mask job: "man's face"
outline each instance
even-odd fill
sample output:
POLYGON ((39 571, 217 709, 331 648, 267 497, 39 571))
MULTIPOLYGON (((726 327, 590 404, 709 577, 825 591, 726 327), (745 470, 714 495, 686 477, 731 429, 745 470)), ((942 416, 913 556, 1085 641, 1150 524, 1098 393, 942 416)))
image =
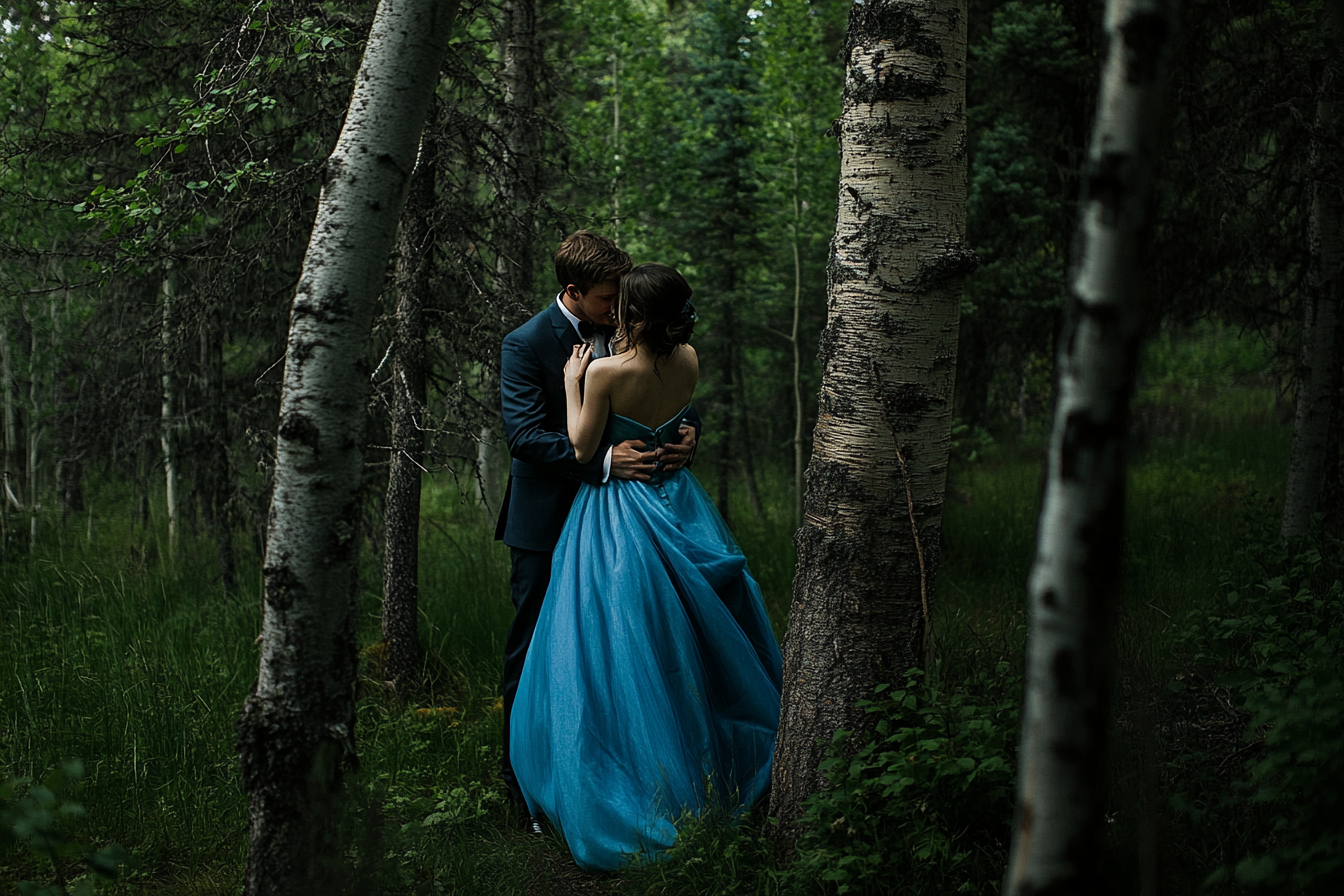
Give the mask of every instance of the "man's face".
POLYGON ((570 311, 582 321, 603 326, 614 326, 616 322, 614 309, 619 290, 619 280, 615 277, 594 285, 587 293, 581 293, 576 285, 570 284, 565 289, 566 304, 570 311))

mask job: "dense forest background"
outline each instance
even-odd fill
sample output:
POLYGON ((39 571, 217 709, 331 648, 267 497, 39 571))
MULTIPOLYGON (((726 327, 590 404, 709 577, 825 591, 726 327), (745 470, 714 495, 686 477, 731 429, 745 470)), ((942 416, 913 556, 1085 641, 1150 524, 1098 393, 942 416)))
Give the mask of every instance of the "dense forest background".
MULTIPOLYGON (((360 755, 347 826, 351 885, 372 892, 995 892, 1010 832, 1026 582, 1063 293, 1102 52, 1102 3, 970 0, 967 86, 968 240, 980 259, 962 298, 953 449, 935 611, 936 666, 873 697, 880 738, 836 747, 831 795, 814 803, 797 861, 778 861, 760 828, 703 819, 671 861, 600 879, 578 873, 559 844, 533 844, 507 828, 498 779, 497 657, 508 620, 507 555, 489 540, 506 469, 498 419, 499 340, 556 294, 549 252, 580 226, 611 235, 636 259, 677 265, 695 288, 704 374, 696 402, 707 424, 694 469, 738 534, 782 635, 816 399, 838 169, 836 145, 848 3, 836 1, 478 0, 460 9, 419 161, 430 186, 410 208, 425 236, 399 244, 365 361, 372 379, 362 505, 360 755), (423 270, 424 391, 413 410, 424 444, 420 525, 421 682, 411 694, 384 687, 380 577, 398 381, 392 357, 405 264, 423 270)), ((116 841, 137 858, 111 891, 235 892, 247 809, 238 787, 232 726, 255 673, 260 576, 288 316, 329 153, 339 132, 375 4, 129 0, 96 2, 9 2, 0 14, 0 389, 3 393, 4 496, 0 497, 0 633, 0 769, 7 822, 35 849, 0 852, 0 879, 67 882, 120 861, 116 841)), ((1338 102, 1339 42, 1328 37, 1329 2, 1187 0, 1175 50, 1146 281, 1146 344, 1134 403, 1124 602, 1118 613, 1109 885, 1119 892, 1331 891, 1341 879, 1341 501, 1338 349, 1330 358, 1329 436, 1309 533, 1279 539, 1306 333, 1319 322, 1320 244, 1312 191, 1340 191, 1338 129, 1320 110, 1338 102)))

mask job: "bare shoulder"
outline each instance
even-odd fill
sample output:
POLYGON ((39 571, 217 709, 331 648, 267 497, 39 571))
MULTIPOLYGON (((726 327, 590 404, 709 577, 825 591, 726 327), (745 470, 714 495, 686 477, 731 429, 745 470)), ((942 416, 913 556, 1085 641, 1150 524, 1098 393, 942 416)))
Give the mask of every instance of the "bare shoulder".
POLYGON ((620 365, 619 357, 611 356, 606 357, 596 358, 591 361, 587 369, 587 376, 591 377, 596 376, 600 378, 609 378, 615 375, 619 371, 620 365))
POLYGON ((678 347, 673 357, 675 363, 690 376, 698 378, 698 355, 694 347, 689 344, 684 344, 678 347))
POLYGON ((609 385, 619 381, 622 377, 621 365, 618 357, 608 357, 594 359, 590 362, 585 375, 586 380, 589 385, 609 385))

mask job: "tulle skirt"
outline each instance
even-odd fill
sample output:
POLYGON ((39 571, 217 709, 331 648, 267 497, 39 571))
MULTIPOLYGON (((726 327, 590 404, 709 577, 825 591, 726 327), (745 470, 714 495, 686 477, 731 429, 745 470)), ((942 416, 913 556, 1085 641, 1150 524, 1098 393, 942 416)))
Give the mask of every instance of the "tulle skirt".
POLYGON ((652 857, 675 842, 677 821, 715 807, 738 812, 766 793, 780 705, 781 658, 757 585, 737 544, 701 486, 688 470, 655 484, 619 480, 580 489, 555 551, 550 584, 524 667, 511 718, 511 761, 530 810, 548 819, 563 835, 580 867, 613 870, 637 855, 652 857))

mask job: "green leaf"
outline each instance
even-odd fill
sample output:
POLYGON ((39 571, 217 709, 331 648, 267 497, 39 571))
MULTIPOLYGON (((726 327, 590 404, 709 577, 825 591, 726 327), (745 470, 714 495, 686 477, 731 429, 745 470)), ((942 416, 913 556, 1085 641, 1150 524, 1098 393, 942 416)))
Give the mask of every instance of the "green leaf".
POLYGON ((1235 875, 1238 882, 1247 885, 1255 885, 1264 883, 1270 880, 1277 870, 1277 861, 1271 856, 1247 857, 1237 863, 1235 870, 1235 875))
POLYGON ((1253 670, 1244 668, 1237 668, 1229 671, 1220 676, 1216 682, 1218 686, 1233 689, 1240 689, 1251 683, 1258 681, 1262 677, 1253 670))

